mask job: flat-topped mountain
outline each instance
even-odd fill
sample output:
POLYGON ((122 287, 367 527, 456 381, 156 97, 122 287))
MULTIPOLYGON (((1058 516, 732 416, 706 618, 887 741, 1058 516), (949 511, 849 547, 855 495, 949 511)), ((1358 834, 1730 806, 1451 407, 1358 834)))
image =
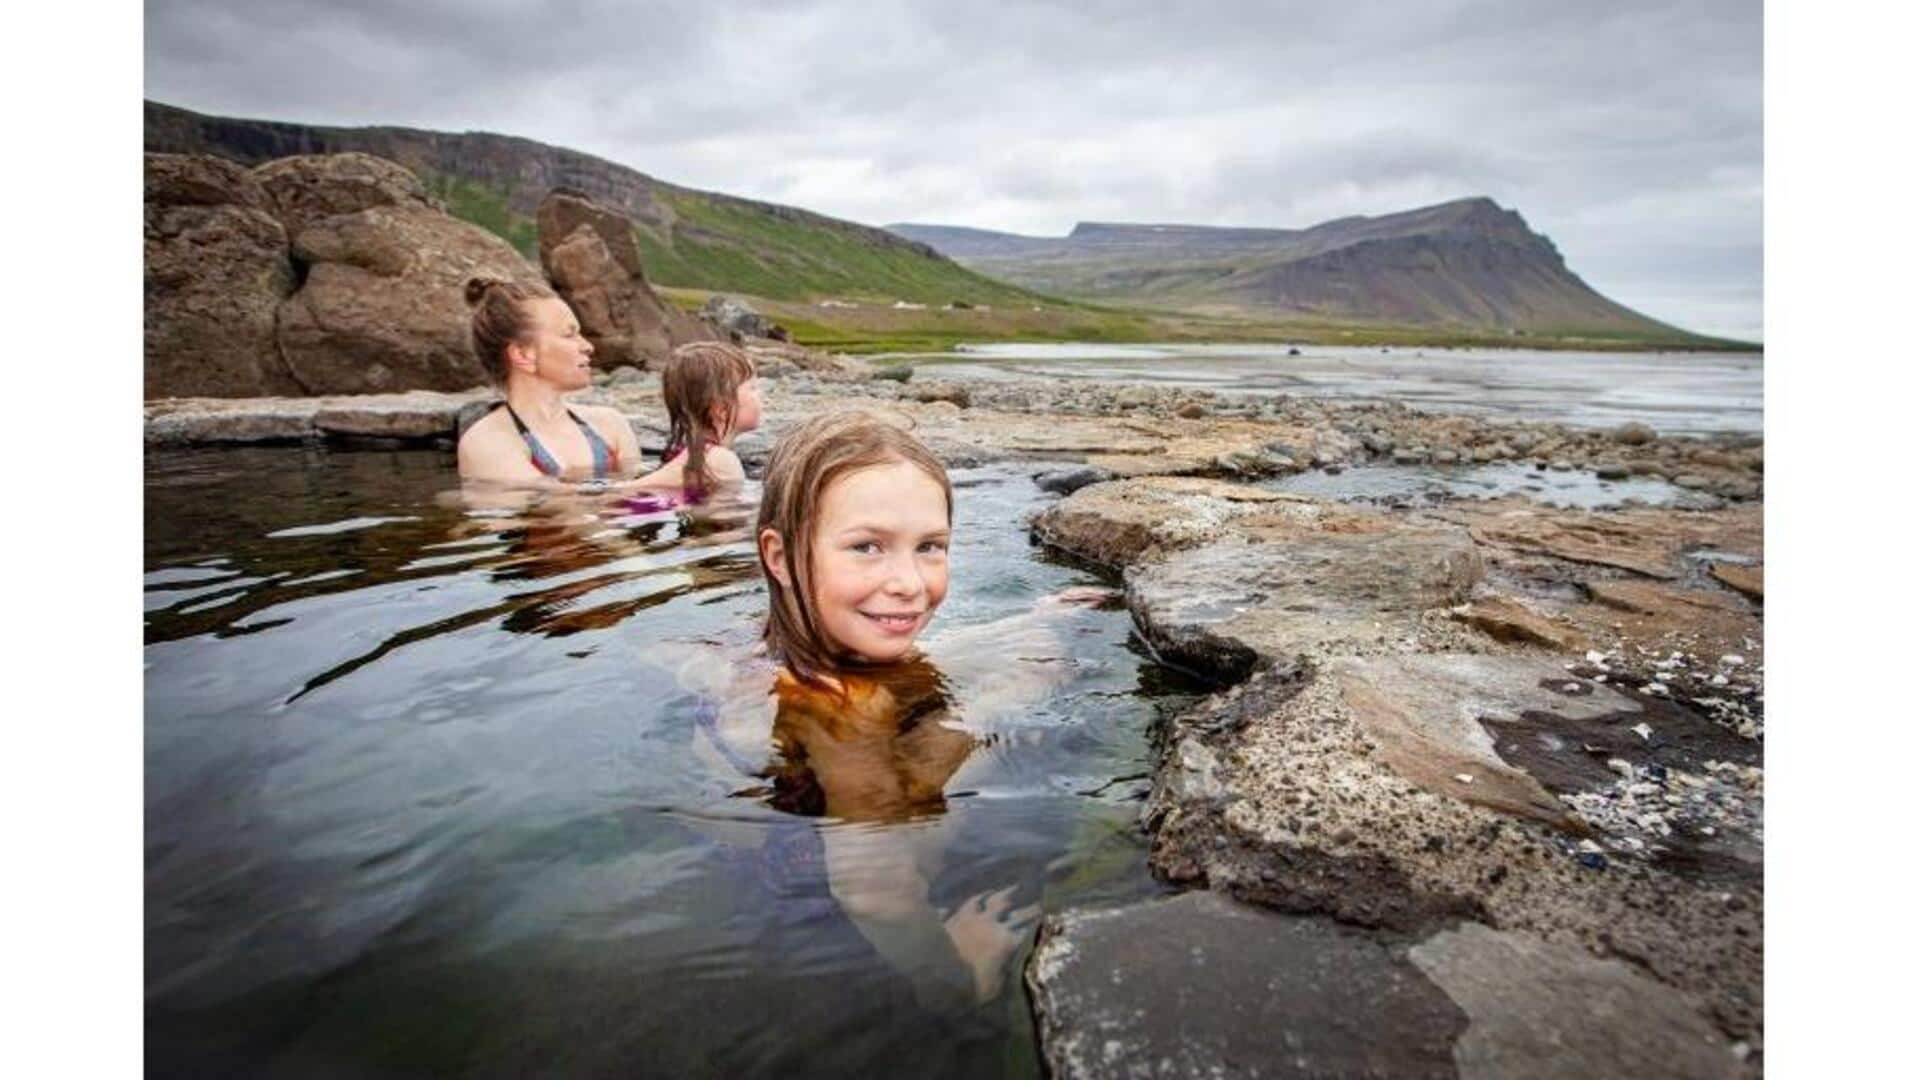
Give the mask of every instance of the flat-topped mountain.
POLYGON ((527 139, 481 132, 452 133, 396 127, 334 127, 212 116, 150 101, 145 103, 145 149, 150 152, 213 154, 248 166, 293 155, 358 151, 395 161, 416 173, 454 214, 497 233, 530 258, 535 252, 534 216, 542 198, 553 188, 571 188, 632 217, 648 277, 658 284, 740 292, 777 299, 853 296, 926 302, 1016 302, 1032 299, 1025 291, 970 272, 926 245, 874 228, 795 208, 677 186, 599 157, 527 139))
POLYGON ((1598 293, 1571 271, 1550 239, 1531 230, 1520 215, 1481 197, 1375 217, 1349 216, 1303 229, 1227 228, 1173 224, 1080 223, 1064 238, 1037 237, 950 226, 902 224, 887 227, 898 235, 925 243, 980 273, 1056 295, 1214 313, 1600 337, 1685 338, 1692 336, 1633 311, 1598 293))

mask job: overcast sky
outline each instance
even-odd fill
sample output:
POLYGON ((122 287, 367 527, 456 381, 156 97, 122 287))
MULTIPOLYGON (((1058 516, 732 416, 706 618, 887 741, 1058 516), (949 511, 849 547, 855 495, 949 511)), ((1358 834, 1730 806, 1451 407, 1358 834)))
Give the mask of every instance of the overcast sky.
POLYGON ((1384 214, 1470 195, 1488 195, 1555 241, 1574 271, 1614 300, 1684 328, 1754 340, 1762 336, 1762 44, 1760 0, 1570 3, 1561 0, 1049 4, 992 2, 706 3, 322 0, 150 0, 146 7, 146 96, 203 112, 324 124, 384 124, 516 134, 601 155, 673 183, 791 204, 868 224, 941 223, 1058 236, 1082 220, 1302 227, 1347 214, 1384 214))

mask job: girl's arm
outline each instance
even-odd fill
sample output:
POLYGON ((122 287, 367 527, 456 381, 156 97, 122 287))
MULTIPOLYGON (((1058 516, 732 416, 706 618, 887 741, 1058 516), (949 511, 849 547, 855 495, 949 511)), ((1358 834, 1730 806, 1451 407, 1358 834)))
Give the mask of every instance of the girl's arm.
POLYGON ((926 653, 957 687, 958 716, 974 729, 990 727, 994 718, 1039 702, 1072 678, 1073 658, 1061 631, 1076 610, 1096 606, 1119 596, 1114 590, 1094 587, 1074 587, 1040 598, 1029 611, 990 623, 956 629, 926 642, 926 653))

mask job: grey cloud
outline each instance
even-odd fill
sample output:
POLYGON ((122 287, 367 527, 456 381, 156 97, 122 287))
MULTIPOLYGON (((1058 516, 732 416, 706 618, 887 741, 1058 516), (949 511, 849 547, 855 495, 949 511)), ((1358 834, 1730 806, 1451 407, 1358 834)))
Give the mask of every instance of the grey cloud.
POLYGON ((1090 218, 1300 226, 1337 215, 1405 210, 1409 200, 1483 194, 1522 211, 1595 286, 1652 315, 1704 330, 1756 334, 1760 323, 1761 10, 1752 0, 1555 4, 1520 0, 1329 3, 948 3, 446 2, 405 4, 201 0, 147 5, 148 96, 204 111, 309 121, 505 131, 604 155, 673 182, 783 201, 873 224, 910 219, 1055 234, 1090 218))

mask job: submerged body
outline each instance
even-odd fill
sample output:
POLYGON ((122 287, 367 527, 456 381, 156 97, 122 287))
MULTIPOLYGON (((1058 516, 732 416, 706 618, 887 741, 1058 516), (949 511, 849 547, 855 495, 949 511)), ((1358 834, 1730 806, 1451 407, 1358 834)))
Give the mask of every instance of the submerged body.
MULTIPOLYGON (((1040 909, 1034 904, 1015 907, 1013 880, 975 892, 951 906, 935 902, 936 886, 946 872, 956 824, 947 813, 949 792, 964 788, 971 766, 984 765, 988 746, 1017 753, 1020 734, 1012 719, 1070 681, 1074 670, 1059 634, 1072 609, 1111 598, 1107 590, 1080 589, 1041 599, 1029 613, 946 634, 897 662, 836 677, 834 688, 804 681, 769 661, 697 651, 681 665, 680 680, 716 704, 696 734, 696 751, 734 787, 744 780, 765 781, 735 792, 797 817, 814 819, 828 889, 840 909, 889 964, 908 977, 922 1006, 942 1012, 964 1011, 999 994, 1012 958, 1040 909)), ((768 842, 783 845, 775 861, 791 861, 793 839, 777 833, 768 842)))

